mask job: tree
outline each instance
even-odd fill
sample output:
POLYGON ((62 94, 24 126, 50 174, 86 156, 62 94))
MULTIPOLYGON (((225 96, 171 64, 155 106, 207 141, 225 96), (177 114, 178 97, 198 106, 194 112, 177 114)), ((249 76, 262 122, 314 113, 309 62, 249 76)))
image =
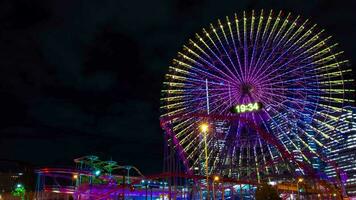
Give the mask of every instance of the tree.
POLYGON ((19 197, 23 200, 25 199, 25 195, 26 191, 24 186, 21 184, 17 184, 15 188, 12 192, 12 195, 15 196, 19 197))
POLYGON ((277 190, 273 187, 267 184, 268 183, 263 183, 263 184, 258 186, 255 194, 256 200, 281 200, 281 199, 278 194, 277 190))

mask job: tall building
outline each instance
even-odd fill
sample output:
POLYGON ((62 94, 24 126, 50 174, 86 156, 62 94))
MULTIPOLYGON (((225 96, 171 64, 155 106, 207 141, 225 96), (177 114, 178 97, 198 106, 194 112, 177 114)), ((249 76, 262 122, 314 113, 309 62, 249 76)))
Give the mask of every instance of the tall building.
MULTIPOLYGON (((315 153, 317 150, 317 146, 316 142, 312 139, 310 138, 315 138, 315 131, 309 126, 305 126, 305 134, 308 135, 306 138, 307 143, 311 151, 312 149, 315 153)), ((311 159, 310 157, 311 161, 312 167, 317 170, 320 170, 320 160, 317 156, 313 156, 311 159)), ((308 114, 306 115, 305 113, 304 118, 304 123, 308 124, 308 125, 312 123, 312 117, 308 114)))
MULTIPOLYGON (((326 143, 325 149, 327 149, 325 152, 326 156, 332 161, 336 162, 338 166, 342 171, 346 173, 347 179, 344 185, 347 193, 351 197, 356 196, 356 107, 347 109, 345 113, 341 115, 338 122, 330 121, 329 124, 335 129, 322 130, 320 131, 330 132, 326 134, 330 135, 330 139, 326 143)), ((324 167, 325 173, 330 177, 336 178, 336 172, 333 166, 328 165, 324 167)))

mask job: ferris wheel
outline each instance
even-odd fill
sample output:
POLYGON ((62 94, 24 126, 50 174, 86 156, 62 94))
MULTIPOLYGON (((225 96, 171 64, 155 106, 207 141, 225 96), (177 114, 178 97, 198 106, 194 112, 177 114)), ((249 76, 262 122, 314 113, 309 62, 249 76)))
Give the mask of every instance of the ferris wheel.
POLYGON ((222 20, 205 28, 186 43, 173 61, 165 78, 161 101, 161 124, 174 142, 173 146, 182 158, 187 170, 202 174, 212 174, 217 173, 234 178, 255 178, 259 180, 274 175, 307 173, 300 163, 304 163, 316 169, 326 159, 322 159, 328 150, 326 143, 333 141, 337 142, 332 133, 338 130, 335 124, 340 123, 339 116, 345 112, 345 106, 354 104, 353 95, 355 91, 353 87, 352 70, 347 60, 343 58, 343 52, 338 50, 338 45, 326 33, 308 20, 304 20, 299 16, 293 17, 288 13, 261 10, 259 13, 253 11, 248 13, 244 12, 222 20))

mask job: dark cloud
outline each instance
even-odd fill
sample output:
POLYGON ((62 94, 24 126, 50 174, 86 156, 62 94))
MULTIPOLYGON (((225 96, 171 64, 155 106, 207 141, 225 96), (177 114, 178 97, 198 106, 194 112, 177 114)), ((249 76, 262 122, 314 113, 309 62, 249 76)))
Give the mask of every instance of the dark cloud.
POLYGON ((120 1, 114 0, 97 1, 37 0, 5 0, 0 2, 0 114, 1 118, 0 131, 0 157, 29 161, 36 165, 70 165, 73 158, 88 154, 97 154, 105 159, 113 159, 122 164, 134 164, 148 173, 160 171, 162 164, 163 134, 159 126, 159 102, 162 80, 172 59, 183 44, 197 32, 216 20, 243 10, 282 9, 318 24, 337 40, 348 57, 355 61, 355 41, 353 37, 355 30, 354 1, 324 1, 314 0, 292 1, 268 1, 246 0, 239 1, 189 0, 120 1))

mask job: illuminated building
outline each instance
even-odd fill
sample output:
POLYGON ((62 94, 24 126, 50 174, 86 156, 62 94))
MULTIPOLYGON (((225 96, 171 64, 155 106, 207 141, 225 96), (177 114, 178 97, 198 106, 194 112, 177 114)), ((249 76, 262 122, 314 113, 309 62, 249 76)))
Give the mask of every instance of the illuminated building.
MULTIPOLYGON (((337 163, 339 168, 346 172, 348 178, 345 184, 346 189, 348 196, 356 196, 356 109, 355 107, 351 109, 348 109, 345 113, 340 116, 339 122, 330 122, 330 124, 334 126, 336 130, 328 130, 326 129, 321 131, 330 132, 331 139, 326 143, 326 147, 329 151, 326 152, 327 157, 333 161, 337 163)), ((324 170, 327 175, 334 178, 336 177, 336 173, 334 169, 330 166, 326 166, 324 170)))

